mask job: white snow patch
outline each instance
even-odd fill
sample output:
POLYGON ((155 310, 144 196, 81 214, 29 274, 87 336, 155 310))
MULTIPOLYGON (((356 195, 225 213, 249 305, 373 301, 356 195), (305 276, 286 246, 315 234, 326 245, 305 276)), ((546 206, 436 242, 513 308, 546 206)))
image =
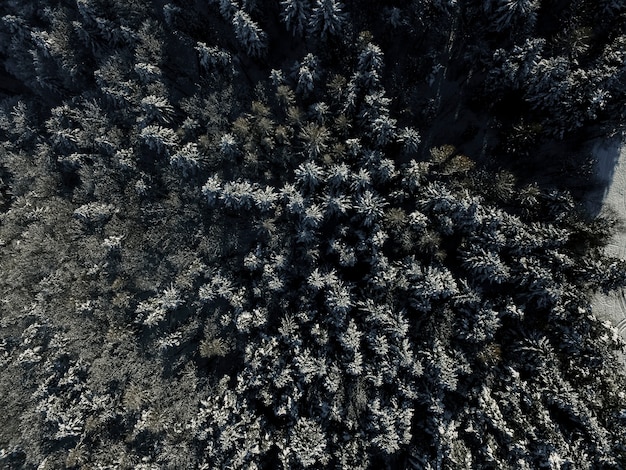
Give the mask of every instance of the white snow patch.
MULTIPOLYGON (((599 188, 595 190, 589 195, 588 202, 589 209, 594 213, 600 212, 603 208, 613 211, 620 220, 626 221, 626 141, 618 137, 610 139, 597 141, 593 146, 592 152, 596 160, 596 176, 599 188)), ((593 304, 594 310, 599 317, 609 319, 626 341, 626 292, 622 289, 610 295, 597 294, 593 304)), ((626 232, 622 225, 613 237, 606 248, 606 254, 624 259, 626 255, 626 232)), ((626 355, 621 356, 626 367, 626 355)))

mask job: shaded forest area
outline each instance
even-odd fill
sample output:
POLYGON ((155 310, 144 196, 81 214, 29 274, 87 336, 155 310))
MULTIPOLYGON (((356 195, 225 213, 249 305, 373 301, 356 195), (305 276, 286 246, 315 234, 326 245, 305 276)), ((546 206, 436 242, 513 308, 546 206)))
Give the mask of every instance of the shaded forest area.
POLYGON ((579 198, 591 179, 591 160, 581 149, 589 139, 621 133, 626 117, 626 6, 619 0, 422 0, 406 1, 266 0, 4 0, 0 5, 0 361, 0 462, 5 468, 238 469, 300 468, 383 469, 620 469, 626 465, 626 380, 615 354, 625 346, 615 329, 591 310, 592 295, 626 287, 626 263, 602 252, 619 221, 587 214, 579 198))

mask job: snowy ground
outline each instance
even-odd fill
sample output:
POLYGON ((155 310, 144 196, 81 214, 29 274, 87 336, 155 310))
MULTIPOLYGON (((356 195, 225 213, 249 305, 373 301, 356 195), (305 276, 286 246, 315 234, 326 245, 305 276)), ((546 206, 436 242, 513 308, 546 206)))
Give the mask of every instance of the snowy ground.
MULTIPOLYGON (((596 142, 593 147, 593 154, 596 159, 596 173, 600 187, 591 194, 588 200, 589 208, 596 213, 605 210, 613 211, 626 225, 626 142, 619 137, 596 142)), ((599 315, 608 318, 615 325, 622 336, 626 339, 626 292, 622 290, 611 295, 597 295, 594 304, 594 309, 599 315)), ((626 228, 622 225, 607 247, 607 254, 626 259, 626 228)), ((626 356, 622 357, 626 366, 626 356)))

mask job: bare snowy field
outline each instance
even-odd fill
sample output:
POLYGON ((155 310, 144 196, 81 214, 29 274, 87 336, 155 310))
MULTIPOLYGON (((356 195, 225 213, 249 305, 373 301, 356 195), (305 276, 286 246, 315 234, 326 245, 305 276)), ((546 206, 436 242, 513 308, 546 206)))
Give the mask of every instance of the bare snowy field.
MULTIPOLYGON (((590 195, 589 201, 590 209, 595 212, 602 210, 614 211, 623 223, 626 219, 626 146, 622 138, 616 137, 615 138, 596 142, 593 148, 593 154, 597 160, 596 165, 599 188, 590 195)), ((598 295, 595 301, 594 308, 600 315, 605 316, 615 325, 622 336, 626 339, 626 293, 623 289, 611 295, 598 295)), ((626 259, 626 228, 622 225, 617 232, 607 247, 607 254, 626 259)), ((626 364, 626 357, 623 358, 626 364)))

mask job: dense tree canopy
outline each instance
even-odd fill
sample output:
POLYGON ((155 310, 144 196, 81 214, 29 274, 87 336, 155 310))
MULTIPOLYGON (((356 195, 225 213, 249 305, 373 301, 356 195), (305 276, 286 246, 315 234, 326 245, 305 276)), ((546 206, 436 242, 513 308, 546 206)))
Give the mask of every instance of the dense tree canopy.
POLYGON ((581 0, 573 2, 526 0, 461 1, 201 0, 7 0, 0 4, 0 403, 5 425, 0 428, 0 461, 6 468, 249 468, 436 469, 485 468, 618 469, 626 465, 626 381, 616 353, 625 346, 615 329, 591 309, 592 295, 626 287, 626 262, 602 254, 617 221, 588 214, 569 184, 587 163, 585 153, 572 151, 593 136, 619 132, 626 117, 626 8, 617 0, 581 0))

